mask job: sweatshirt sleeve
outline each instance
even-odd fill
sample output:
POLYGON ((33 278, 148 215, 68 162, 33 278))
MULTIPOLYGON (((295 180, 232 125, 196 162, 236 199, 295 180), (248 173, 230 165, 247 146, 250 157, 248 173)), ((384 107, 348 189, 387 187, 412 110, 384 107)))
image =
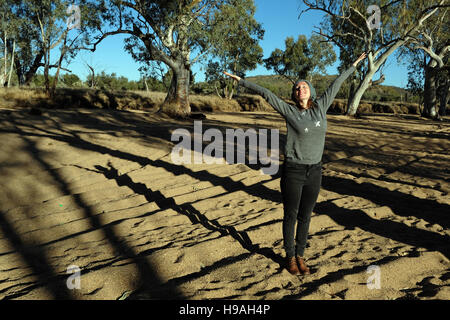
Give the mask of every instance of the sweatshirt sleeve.
POLYGON ((343 83, 349 76, 352 73, 357 69, 352 65, 340 75, 339 75, 325 92, 317 101, 317 103, 326 115, 326 113, 332 103, 340 88, 343 83))
POLYGON ((251 90, 260 95, 278 112, 283 116, 285 117, 288 112, 290 108, 289 104, 288 104, 281 99, 279 98, 269 90, 249 81, 242 79, 239 82, 239 84, 251 90))

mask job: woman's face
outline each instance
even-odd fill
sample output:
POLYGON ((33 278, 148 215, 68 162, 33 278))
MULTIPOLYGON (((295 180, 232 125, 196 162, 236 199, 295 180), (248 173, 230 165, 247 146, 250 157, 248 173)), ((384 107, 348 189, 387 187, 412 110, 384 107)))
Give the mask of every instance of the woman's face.
POLYGON ((305 82, 299 82, 296 87, 296 96, 298 100, 299 101, 303 100, 311 98, 310 97, 310 89, 307 83, 305 82))

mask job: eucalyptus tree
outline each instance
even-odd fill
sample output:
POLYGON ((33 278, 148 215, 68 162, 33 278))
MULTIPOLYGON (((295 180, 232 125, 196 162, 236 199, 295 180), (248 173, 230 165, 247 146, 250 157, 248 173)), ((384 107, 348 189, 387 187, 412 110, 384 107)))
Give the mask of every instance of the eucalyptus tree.
POLYGON ((92 28, 98 28, 98 16, 93 6, 94 0, 77 0, 78 5, 73 5, 73 0, 9 0, 8 10, 14 14, 14 20, 16 28, 15 38, 17 50, 14 60, 17 75, 20 85, 29 85, 39 68, 43 67, 45 82, 44 80, 46 90, 49 94, 54 91, 59 77, 60 70, 70 71, 61 65, 75 56, 79 47, 86 42, 92 28), (49 71, 56 68, 56 74, 52 83, 50 83, 49 71), (51 57, 56 51, 56 58, 51 57))
POLYGON ((337 58, 331 45, 325 42, 322 36, 312 35, 308 40, 305 35, 299 35, 296 42, 292 36, 285 39, 285 49, 283 50, 276 48, 268 58, 264 59, 265 68, 271 70, 287 79, 294 84, 297 79, 306 79, 308 76, 311 81, 313 73, 325 73, 325 67, 332 64, 337 58))
POLYGON ((353 61, 360 53, 362 47, 367 53, 367 65, 360 64, 358 71, 361 79, 354 93, 349 99, 348 104, 347 114, 352 116, 356 113, 359 103, 364 93, 372 83, 372 79, 377 71, 384 65, 388 57, 398 49, 420 35, 422 25, 431 17, 437 13, 439 8, 445 8, 448 4, 448 0, 432 0, 428 1, 416 0, 399 0, 395 1, 383 0, 379 1, 377 6, 372 6, 371 1, 347 0, 340 0, 318 1, 302 0, 307 8, 301 11, 300 16, 310 10, 317 10, 327 14, 315 33, 320 34, 340 48, 342 56, 346 56, 341 61, 347 65, 341 65, 341 69, 347 67, 349 61, 353 61))
POLYGON ((418 82, 423 84, 423 100, 424 106, 422 114, 424 116, 436 119, 445 114, 445 110, 449 95, 448 95, 450 84, 449 74, 450 66, 449 62, 450 52, 450 12, 449 8, 439 8, 437 14, 430 18, 421 27, 419 36, 412 37, 411 41, 400 50, 399 59, 406 58, 414 65, 409 68, 417 72, 412 72, 409 80, 412 86, 418 82), (423 78, 422 82, 419 81, 423 78))
POLYGON ((5 0, 0 3, 0 54, 3 54, 3 63, 0 63, 0 87, 6 86, 11 87, 11 76, 13 71, 14 65, 14 57, 16 50, 16 40, 18 32, 18 27, 19 19, 17 19, 15 12, 11 8, 12 0, 5 0))
POLYGON ((263 39, 265 33, 260 23, 255 20, 254 16, 256 8, 252 0, 244 0, 225 5, 220 12, 216 10, 215 14, 218 28, 214 29, 216 42, 210 54, 211 59, 208 61, 205 74, 207 82, 214 83, 218 95, 221 96, 217 87, 218 82, 220 84, 223 96, 228 99, 232 98, 238 82, 232 79, 223 77, 223 71, 231 70, 235 74, 244 77, 247 71, 255 69, 258 64, 262 62, 263 55, 263 51, 258 42, 263 39), (226 33, 226 37, 222 36, 226 33))
POLYGON ((28 15, 26 9, 27 3, 22 1, 14 4, 11 9, 17 11, 16 20, 18 32, 16 34, 16 51, 14 59, 15 69, 18 80, 20 86, 26 85, 30 85, 34 76, 42 65, 42 60, 44 56, 44 47, 40 35, 40 29, 37 22, 33 18, 28 15))
MULTIPOLYGON (((95 50, 97 45, 106 37, 117 34, 126 34, 130 36, 125 43, 126 50, 130 52, 135 60, 145 64, 155 61, 164 64, 173 74, 170 86, 161 110, 179 116, 188 116, 191 112, 189 101, 190 70, 192 65, 212 51, 212 49, 223 44, 223 39, 228 37, 228 31, 236 27, 233 20, 236 15, 232 10, 239 7, 248 0, 128 0, 100 0, 97 6, 104 27, 98 30, 88 49, 95 50)), ((243 12, 249 17, 250 12, 243 12)))

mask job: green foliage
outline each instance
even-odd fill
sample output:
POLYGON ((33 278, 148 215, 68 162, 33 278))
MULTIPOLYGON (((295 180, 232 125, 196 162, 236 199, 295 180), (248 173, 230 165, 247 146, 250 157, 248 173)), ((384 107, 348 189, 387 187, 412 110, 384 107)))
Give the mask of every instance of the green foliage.
MULTIPOLYGON (((405 30, 409 30, 413 24, 414 19, 411 12, 408 8, 412 3, 425 2, 421 0, 405 1, 399 1, 381 0, 373 2, 368 1, 354 0, 343 1, 339 0, 329 0, 328 7, 334 15, 326 15, 324 19, 320 23, 320 31, 330 37, 332 42, 340 48, 340 59, 341 63, 339 71, 345 69, 358 58, 363 51, 373 53, 379 49, 377 57, 389 49, 389 44, 404 36, 405 30), (373 4, 380 8, 380 28, 368 29, 367 22, 373 13, 367 13, 368 6, 373 4)), ((363 69, 364 65, 360 64, 357 69, 363 69)))
MULTIPOLYGON (((161 81, 154 78, 142 78, 138 81, 129 81, 126 77, 122 76, 118 76, 114 73, 108 74, 103 71, 101 73, 95 76, 96 87, 112 91, 121 90, 123 91, 128 90, 146 90, 145 82, 147 82, 148 89, 151 91, 165 91, 165 88, 161 81)), ((87 76, 86 84, 91 83, 91 75, 87 76)))
POLYGON ((226 97, 230 97, 237 84, 232 80, 223 76, 223 71, 228 71, 244 78, 246 71, 255 69, 258 64, 262 62, 263 51, 258 42, 263 39, 264 31, 259 23, 253 18, 256 10, 253 0, 234 0, 232 1, 224 1, 219 10, 214 13, 217 26, 214 31, 214 35, 211 39, 212 48, 210 56, 211 58, 207 65, 205 74, 206 80, 215 86, 219 87, 226 97))
MULTIPOLYGON (((59 76, 59 79, 57 87, 61 87, 63 88, 68 87, 72 88, 79 87, 83 87, 84 85, 82 81, 77 75, 73 74, 64 74, 59 76)), ((37 72, 33 77, 30 84, 31 87, 42 88, 45 86, 45 79, 44 75, 40 72, 37 72)), ((49 79, 52 83, 54 81, 54 77, 53 75, 49 75, 49 79)))
POLYGON ((294 38, 290 37, 286 38, 285 43, 285 50, 276 49, 271 53, 270 57, 264 60, 265 67, 269 70, 274 70, 277 74, 285 76, 293 82, 297 79, 304 79, 311 70, 312 66, 308 59, 308 49, 306 37, 303 35, 299 35, 298 39, 295 43, 294 38))
MULTIPOLYGON (((425 66, 423 63, 423 59, 412 58, 413 63, 408 64, 408 79, 407 88, 410 92, 414 94, 423 95, 424 89, 424 70, 425 66), (418 63, 414 63, 415 60, 418 63)), ((421 52, 417 51, 411 54, 421 54, 421 52)))
MULTIPOLYGON (((126 2, 109 0, 105 2, 105 9, 104 20, 109 22, 113 29, 118 27, 130 36, 125 41, 125 49, 132 55, 133 59, 142 64, 141 71, 147 75, 157 76, 164 81, 163 76, 169 69, 173 71, 175 77, 183 70, 190 69, 193 64, 199 61, 214 60, 218 61, 223 69, 232 70, 237 73, 242 74, 255 68, 262 58, 262 50, 258 44, 264 33, 260 25, 254 18, 255 8, 253 0, 197 0, 177 1, 173 0, 165 1, 139 1, 138 9, 133 5, 134 1, 126 2)), ((186 85, 185 77, 177 77, 178 82, 171 82, 174 90, 169 90, 170 98, 175 95, 179 87, 186 85)), ((208 75, 209 81, 215 81, 219 78, 216 73, 208 75)), ((96 38, 101 39, 103 34, 99 34, 96 38)))
POLYGON ((191 92, 198 95, 212 95, 216 94, 214 86, 210 83, 206 82, 198 82, 200 83, 196 83, 191 86, 191 92))
POLYGON ((0 34, 2 39, 7 31, 9 41, 14 40, 16 44, 15 61, 15 70, 20 85, 28 85, 40 67, 44 67, 44 74, 48 74, 48 69, 57 69, 70 61, 77 53, 80 47, 85 44, 91 32, 100 24, 98 13, 93 7, 93 3, 98 2, 94 0, 79 0, 74 3, 72 0, 2 0, 0 6, 0 15, 2 22, 11 27, 5 28, 0 25, 0 34), (80 10, 79 28, 68 30, 68 18, 74 13, 67 10, 71 4, 76 4, 80 10), (54 52, 59 49, 58 56, 53 56, 54 52))
POLYGON ((75 74, 67 73, 60 76, 60 84, 68 87, 81 87, 82 85, 82 80, 75 74))
MULTIPOLYGON (((31 80, 30 86, 33 87, 44 87, 44 81, 45 83, 44 77, 42 73, 36 73, 31 80)), ((50 75, 49 77, 51 81, 53 81, 53 77, 50 75)))
POLYGON ((165 85, 159 80, 155 78, 151 77, 147 78, 141 78, 139 82, 140 83, 143 85, 139 85, 139 90, 145 90, 148 88, 145 86, 145 82, 146 82, 149 90, 151 91, 164 92, 167 90, 167 86, 165 85))
MULTIPOLYGON (((94 87, 111 91, 127 91, 146 90, 148 86, 149 91, 153 91, 162 92, 166 90, 162 82, 154 78, 142 78, 137 81, 129 80, 123 76, 118 76, 114 73, 108 74, 103 71, 97 75, 95 80, 96 86, 94 87), (145 84, 146 81, 147 87, 145 84)), ((67 74, 60 75, 57 88, 75 88, 90 87, 91 81, 91 75, 88 76, 84 82, 75 74, 65 73, 67 74)), ((36 73, 32 79, 31 86, 40 88, 44 87, 45 83, 44 75, 41 73, 36 73)), ((54 80, 54 76, 49 75, 50 82, 54 80)))
MULTIPOLYGON (((428 37, 419 37, 414 41, 403 47, 398 51, 397 57, 398 61, 408 61, 408 81, 407 88, 410 93, 419 96, 418 102, 423 103, 426 96, 430 96, 425 91, 425 83, 431 80, 425 78, 426 73, 425 68, 430 67, 435 61, 437 69, 434 86, 429 86, 429 91, 433 87, 436 89, 436 93, 440 96, 445 92, 445 85, 449 80, 449 55, 442 53, 445 47, 449 45, 449 31, 450 25, 447 14, 449 9, 439 9, 436 14, 431 17, 424 22, 422 29, 427 32, 428 37), (439 68, 439 64, 430 57, 430 51, 433 51, 435 57, 440 56, 444 65, 439 68)), ((416 7, 414 11, 423 9, 421 3, 415 3, 416 7)))
POLYGON ((305 35, 299 35, 296 42, 293 37, 287 37, 285 41, 285 50, 283 51, 277 48, 271 53, 270 57, 264 60, 265 67, 269 70, 273 70, 278 74, 284 76, 292 82, 294 82, 298 79, 305 79, 313 73, 325 73, 325 67, 332 64, 336 60, 336 56, 331 45, 326 43, 320 42, 324 40, 322 37, 315 35, 308 40, 305 35))
POLYGON ((291 94, 292 84, 286 79, 282 77, 277 75, 278 76, 264 76, 250 77, 246 79, 251 81, 269 90, 278 96, 282 98, 289 99, 291 94))

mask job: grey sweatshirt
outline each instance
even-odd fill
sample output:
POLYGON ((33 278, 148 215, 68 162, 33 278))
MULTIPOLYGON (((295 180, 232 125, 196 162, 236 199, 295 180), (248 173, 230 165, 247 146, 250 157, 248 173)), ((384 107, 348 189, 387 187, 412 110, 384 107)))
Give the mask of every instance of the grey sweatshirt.
MULTIPOLYGON (((332 103, 342 84, 346 79, 356 69, 353 65, 335 79, 331 86, 326 90, 322 96, 315 101, 317 106, 306 110, 300 110, 297 106, 291 105, 285 102, 268 90, 251 82, 241 79, 238 83, 250 89, 261 96, 278 112, 283 116, 286 122, 287 132, 287 137, 284 149, 285 160, 301 164, 314 164, 319 163, 322 159, 325 141, 325 137, 327 128, 326 113, 332 103)), ((310 86, 310 92, 315 90, 310 86)))

